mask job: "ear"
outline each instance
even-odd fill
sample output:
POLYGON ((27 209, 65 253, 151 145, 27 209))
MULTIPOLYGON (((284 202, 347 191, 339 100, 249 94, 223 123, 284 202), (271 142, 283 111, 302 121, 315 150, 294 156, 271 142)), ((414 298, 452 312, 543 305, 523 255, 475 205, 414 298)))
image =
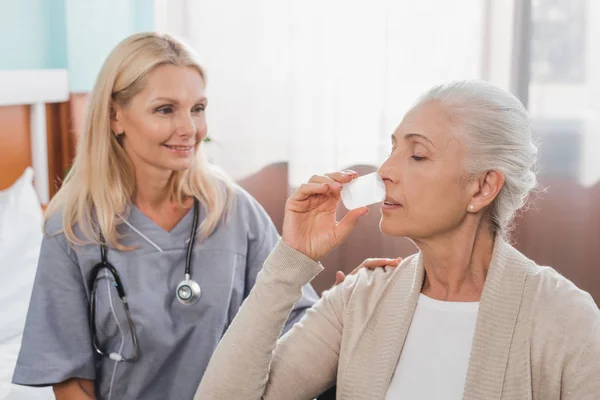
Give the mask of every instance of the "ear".
POLYGON ((477 178, 474 182, 474 192, 467 207, 467 211, 475 213, 491 204, 497 196, 504 184, 504 174, 498 171, 489 171, 477 178))
POLYGON ((110 121, 111 129, 116 136, 121 135, 124 131, 124 127, 122 123, 123 116, 123 112, 121 107, 112 102, 110 112, 110 121))

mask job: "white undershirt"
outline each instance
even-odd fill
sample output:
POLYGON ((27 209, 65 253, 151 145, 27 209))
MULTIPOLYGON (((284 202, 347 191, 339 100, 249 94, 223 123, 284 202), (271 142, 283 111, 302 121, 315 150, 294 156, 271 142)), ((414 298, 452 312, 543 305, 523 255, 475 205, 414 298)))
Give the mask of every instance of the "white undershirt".
POLYGON ((479 302, 449 302, 436 300, 421 294, 406 339, 400 358, 386 395, 386 400, 406 399, 415 400, 462 400, 468 364, 479 306, 479 302))

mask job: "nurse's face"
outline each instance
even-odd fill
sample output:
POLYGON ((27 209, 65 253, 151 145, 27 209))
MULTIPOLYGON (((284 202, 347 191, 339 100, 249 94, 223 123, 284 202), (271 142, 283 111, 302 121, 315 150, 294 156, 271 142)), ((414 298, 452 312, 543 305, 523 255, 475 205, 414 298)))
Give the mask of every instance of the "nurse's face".
POLYGON ((121 139, 121 143, 137 169, 148 167, 171 172, 188 169, 192 164, 198 147, 207 134, 205 111, 207 104, 204 80, 198 71, 192 67, 182 67, 170 65, 162 65, 157 67, 146 76, 144 88, 124 106, 116 106, 111 125, 112 129, 121 139))

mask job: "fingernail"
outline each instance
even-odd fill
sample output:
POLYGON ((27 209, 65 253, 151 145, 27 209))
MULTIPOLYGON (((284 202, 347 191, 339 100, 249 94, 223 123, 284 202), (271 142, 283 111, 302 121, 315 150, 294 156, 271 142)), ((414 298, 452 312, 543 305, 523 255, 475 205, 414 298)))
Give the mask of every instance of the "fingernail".
POLYGON ((333 185, 334 188, 338 189, 342 187, 342 186, 343 185, 338 182, 334 182, 333 185))

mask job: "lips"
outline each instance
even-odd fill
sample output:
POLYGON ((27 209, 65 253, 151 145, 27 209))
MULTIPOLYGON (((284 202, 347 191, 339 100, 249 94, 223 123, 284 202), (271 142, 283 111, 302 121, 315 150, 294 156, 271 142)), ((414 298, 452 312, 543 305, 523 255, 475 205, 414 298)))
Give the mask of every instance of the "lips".
POLYGON ((164 146, 170 149, 180 151, 187 151, 192 149, 193 147, 193 145, 170 145, 164 144, 164 146))
POLYGON ((401 206, 401 203, 389 197, 385 199, 384 204, 390 206, 401 206))

